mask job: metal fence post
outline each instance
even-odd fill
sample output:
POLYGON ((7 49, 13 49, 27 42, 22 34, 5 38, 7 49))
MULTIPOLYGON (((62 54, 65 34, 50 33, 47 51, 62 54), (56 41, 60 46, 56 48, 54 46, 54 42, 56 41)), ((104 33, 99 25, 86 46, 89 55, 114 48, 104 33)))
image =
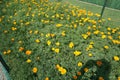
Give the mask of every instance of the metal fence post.
POLYGON ((105 0, 101 13, 100 20, 102 18, 104 10, 106 6, 108 0, 105 0))

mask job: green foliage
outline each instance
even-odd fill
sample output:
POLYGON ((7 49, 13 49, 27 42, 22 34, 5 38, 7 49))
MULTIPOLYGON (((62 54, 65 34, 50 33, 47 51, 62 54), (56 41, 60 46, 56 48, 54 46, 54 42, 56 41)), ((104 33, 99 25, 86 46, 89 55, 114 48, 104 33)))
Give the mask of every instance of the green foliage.
MULTIPOLYGON (((2 1, 2 5, 1 5, 0 9, 3 10, 0 14, 0 46, 1 44, 0 50, 3 54, 2 55, 11 69, 10 74, 11 78, 14 80, 35 80, 33 79, 43 80, 48 77, 51 80, 72 80, 74 75, 79 71, 82 70, 81 72, 83 71, 84 66, 89 60, 93 60, 92 64, 94 64, 93 68, 90 67, 88 73, 87 71, 83 77, 83 79, 87 77, 84 76, 88 76, 87 79, 90 79, 90 76, 92 76, 92 71, 97 72, 97 78, 99 78, 102 73, 103 72, 99 73, 99 72, 100 71, 105 71, 106 63, 105 65, 103 60, 103 67, 99 69, 99 71, 96 69, 99 65, 98 63, 97 66, 95 61, 104 59, 109 63, 111 71, 108 73, 112 76, 104 76, 110 78, 110 80, 114 80, 116 79, 116 75, 120 75, 119 71, 116 70, 118 70, 120 65, 119 62, 119 58, 120 54, 119 49, 120 41, 119 30, 120 32, 120 27, 113 26, 110 24, 111 22, 109 17, 107 21, 103 19, 99 20, 100 15, 99 14, 95 14, 89 11, 88 13, 85 9, 81 9, 78 7, 74 6, 67 3, 55 2, 49 2, 46 0, 35 0, 37 1, 31 0, 32 1, 26 0, 11 0, 9 1, 2 1), (81 62, 81 66, 78 65, 79 62, 81 62)), ((85 66, 88 67, 92 65, 90 65, 85 66)))

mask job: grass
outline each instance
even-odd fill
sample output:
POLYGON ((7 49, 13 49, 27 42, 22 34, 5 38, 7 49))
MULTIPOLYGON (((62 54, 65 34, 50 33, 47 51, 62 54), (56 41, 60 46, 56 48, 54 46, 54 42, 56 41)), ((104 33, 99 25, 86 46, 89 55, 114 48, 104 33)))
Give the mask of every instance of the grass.
MULTIPOLYGON (((111 8, 118 9, 120 10, 120 3, 119 5, 120 1, 118 0, 109 0, 108 2, 107 0, 107 5, 106 6, 111 8)), ((104 4, 105 0, 95 1, 97 0, 79 0, 82 1, 93 3, 99 5, 103 6, 102 5, 104 4)))
POLYGON ((68 3, 54 2, 50 2, 47 0, 19 0, 10 0, 8 1, 0 1, 0 9, 2 10, 0 14, 0 46, 0 50, 2 53, 2 57, 4 58, 10 69, 10 76, 12 80, 76 80, 74 79, 81 80, 79 79, 86 80, 116 80, 120 75, 120 53, 119 49, 120 45, 120 27, 111 25, 111 19, 99 19, 100 15, 80 8, 76 6, 71 5, 67 2, 68 3))
MULTIPOLYGON (((66 1, 76 6, 80 6, 80 8, 85 9, 88 11, 91 11, 95 13, 99 13, 100 15, 102 8, 102 6, 100 6, 93 4, 81 1, 75 0, 62 0, 66 2, 66 1)), ((108 19, 106 18, 111 18, 113 23, 115 26, 119 26, 120 24, 120 17, 119 13, 120 15, 120 10, 118 10, 110 8, 106 8, 103 15, 103 18, 108 19)))

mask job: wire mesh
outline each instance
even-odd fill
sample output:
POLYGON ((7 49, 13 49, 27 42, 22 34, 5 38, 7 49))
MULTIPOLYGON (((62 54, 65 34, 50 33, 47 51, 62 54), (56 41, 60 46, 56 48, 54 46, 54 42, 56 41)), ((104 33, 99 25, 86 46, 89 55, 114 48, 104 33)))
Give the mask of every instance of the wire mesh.
MULTIPOLYGON (((120 10, 120 0, 108 0, 106 6, 111 8, 118 9, 120 10)), ((79 0, 82 1, 88 2, 92 3, 103 6, 104 2, 104 0, 79 0)))

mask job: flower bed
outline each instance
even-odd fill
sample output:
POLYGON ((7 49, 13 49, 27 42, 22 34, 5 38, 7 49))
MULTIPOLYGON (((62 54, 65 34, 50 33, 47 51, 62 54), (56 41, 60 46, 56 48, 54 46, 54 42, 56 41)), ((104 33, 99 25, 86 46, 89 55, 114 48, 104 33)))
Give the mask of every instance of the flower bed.
POLYGON ((13 80, 35 80, 33 79, 42 80, 58 80, 87 79, 108 80, 108 79, 112 80, 116 80, 119 75, 120 77, 120 60, 119 62, 120 54, 119 48, 120 46, 120 27, 115 27, 110 24, 110 18, 107 20, 103 19, 99 19, 100 15, 96 13, 97 14, 87 11, 76 6, 71 5, 67 3, 55 2, 50 2, 47 0, 43 1, 43 0, 38 1, 32 0, 31 1, 27 0, 19 0, 21 1, 16 0, 12 1, 6 2, 2 2, 7 4, 2 8, 2 12, 0 14, 0 24, 1 36, 0 43, 2 43, 2 47, 0 49, 3 52, 3 56, 7 62, 11 70, 10 75, 13 80))

